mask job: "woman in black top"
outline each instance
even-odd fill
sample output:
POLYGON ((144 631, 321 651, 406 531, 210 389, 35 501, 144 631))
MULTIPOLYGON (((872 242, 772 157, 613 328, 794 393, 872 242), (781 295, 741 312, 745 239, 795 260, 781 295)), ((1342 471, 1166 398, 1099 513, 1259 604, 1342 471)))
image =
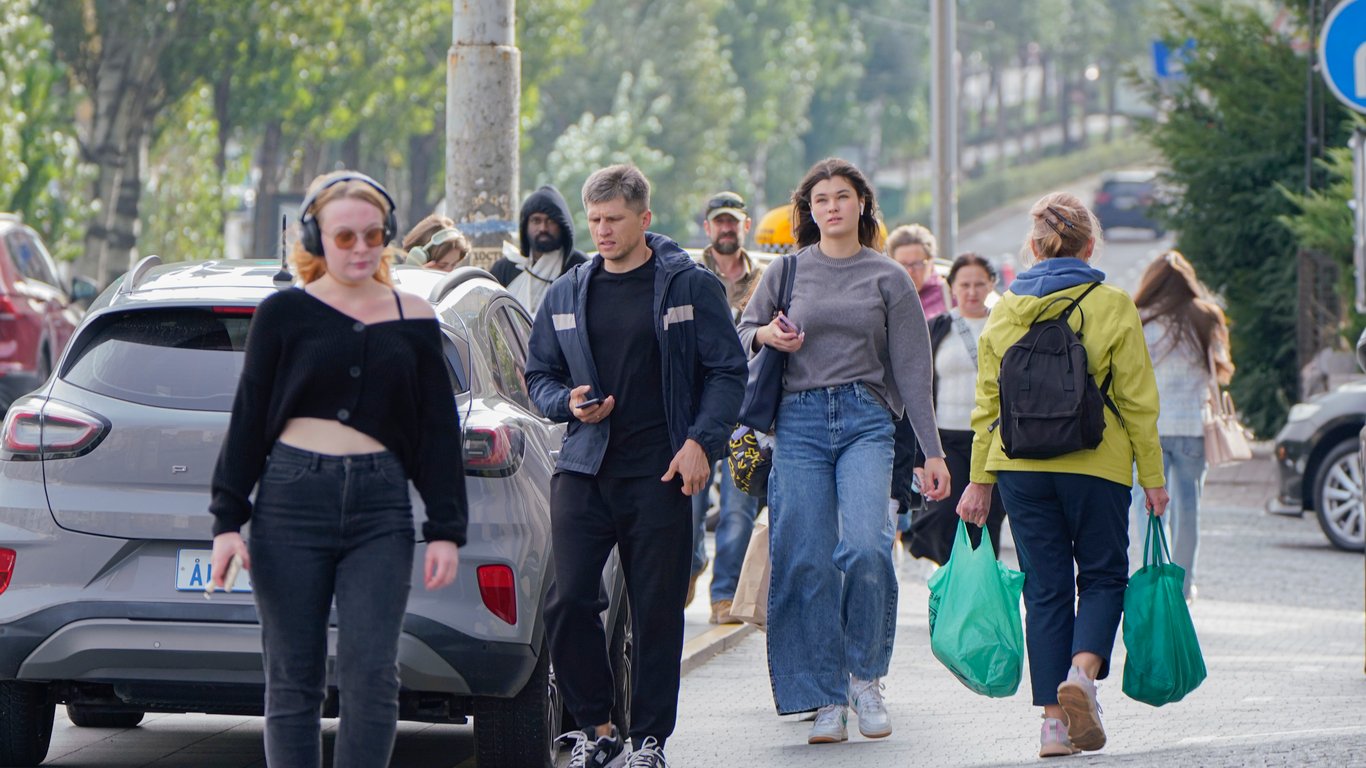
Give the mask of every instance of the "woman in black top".
POLYGON ((289 768, 321 766, 320 709, 325 697, 329 613, 335 597, 337 622, 336 684, 341 695, 335 766, 386 766, 390 760, 398 714, 397 647, 411 580, 415 544, 408 486, 410 478, 426 503, 424 584, 430 591, 454 581, 467 515, 458 418, 442 357, 438 327, 430 303, 392 288, 384 245, 394 237, 393 199, 377 182, 361 174, 338 172, 315 179, 301 209, 301 240, 292 257, 304 286, 275 293, 260 304, 253 320, 229 429, 214 475, 210 510, 215 518, 212 562, 214 586, 222 587, 229 561, 235 554, 249 571, 261 624, 266 684, 266 750, 268 765, 289 768), (249 519, 252 525, 249 546, 238 531, 249 519))

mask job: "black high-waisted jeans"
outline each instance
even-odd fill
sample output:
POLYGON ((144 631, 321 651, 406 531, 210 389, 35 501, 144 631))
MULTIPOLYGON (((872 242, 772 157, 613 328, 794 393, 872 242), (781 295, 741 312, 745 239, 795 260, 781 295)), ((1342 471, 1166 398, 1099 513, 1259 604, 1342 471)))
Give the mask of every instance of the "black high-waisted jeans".
POLYGON ((266 685, 265 751, 271 768, 312 768, 321 765, 320 715, 326 692, 330 608, 335 597, 338 636, 334 682, 339 691, 340 711, 334 758, 335 768, 381 768, 389 763, 396 731, 399 687, 397 647, 411 582, 415 540, 407 480, 400 462, 391 452, 345 456, 323 455, 276 443, 259 484, 250 531, 251 578, 262 630, 266 685))

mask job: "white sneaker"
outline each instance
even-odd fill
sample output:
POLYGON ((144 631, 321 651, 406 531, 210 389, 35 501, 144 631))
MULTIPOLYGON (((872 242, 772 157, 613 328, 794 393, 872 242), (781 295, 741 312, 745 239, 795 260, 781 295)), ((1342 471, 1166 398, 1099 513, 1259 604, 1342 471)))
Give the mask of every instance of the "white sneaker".
POLYGON ((807 739, 809 744, 836 743, 848 740, 847 725, 847 708, 843 705, 826 705, 819 709, 807 739))
POLYGON ((851 677, 849 689, 849 701, 858 718, 860 733, 867 738, 885 738, 893 732, 889 714, 886 708, 882 693, 885 686, 877 679, 864 681, 856 677, 851 677))
POLYGON ((1101 709, 1097 699, 1096 683, 1076 666, 1072 666, 1065 681, 1057 687, 1058 703, 1067 715, 1068 735, 1073 745, 1081 750, 1094 751, 1103 748, 1107 740, 1101 717, 1101 709))

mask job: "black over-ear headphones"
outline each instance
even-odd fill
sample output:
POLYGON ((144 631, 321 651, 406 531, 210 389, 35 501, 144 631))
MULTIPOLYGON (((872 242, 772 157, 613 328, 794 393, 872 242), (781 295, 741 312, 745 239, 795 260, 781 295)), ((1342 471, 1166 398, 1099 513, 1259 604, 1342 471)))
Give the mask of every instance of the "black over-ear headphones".
POLYGON ((354 181, 365 183, 375 189, 384 199, 388 205, 383 224, 383 233, 386 244, 392 241, 397 232, 396 206, 392 197, 382 185, 367 175, 356 172, 349 172, 338 176, 307 195, 300 206, 300 217, 301 243, 306 251, 316 256, 323 256, 323 250, 320 226, 314 213, 310 213, 310 209, 318 197, 326 190, 338 184, 354 181))

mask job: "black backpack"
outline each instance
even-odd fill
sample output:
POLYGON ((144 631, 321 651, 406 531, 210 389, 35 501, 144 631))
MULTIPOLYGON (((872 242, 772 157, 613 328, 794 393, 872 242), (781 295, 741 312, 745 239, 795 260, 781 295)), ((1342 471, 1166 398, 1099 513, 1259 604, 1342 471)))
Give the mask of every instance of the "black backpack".
MULTIPOLYGON (((1081 327, 1075 333, 1068 323, 1069 316, 1098 284, 1092 284, 1076 298, 1059 297, 1048 303, 1036 316, 1028 331, 1002 355, 999 379, 1000 416, 997 423, 1000 427, 1004 452, 1008 458, 1047 459, 1084 449, 1093 449, 1101 443, 1104 429, 1104 408, 1108 407, 1119 417, 1119 412, 1108 394, 1112 374, 1098 387, 1088 369, 1088 355, 1081 341, 1081 327), (1058 317, 1041 321, 1037 319, 1058 302, 1071 302, 1058 317)), ((1081 326, 1086 322, 1083 311, 1081 326)))

